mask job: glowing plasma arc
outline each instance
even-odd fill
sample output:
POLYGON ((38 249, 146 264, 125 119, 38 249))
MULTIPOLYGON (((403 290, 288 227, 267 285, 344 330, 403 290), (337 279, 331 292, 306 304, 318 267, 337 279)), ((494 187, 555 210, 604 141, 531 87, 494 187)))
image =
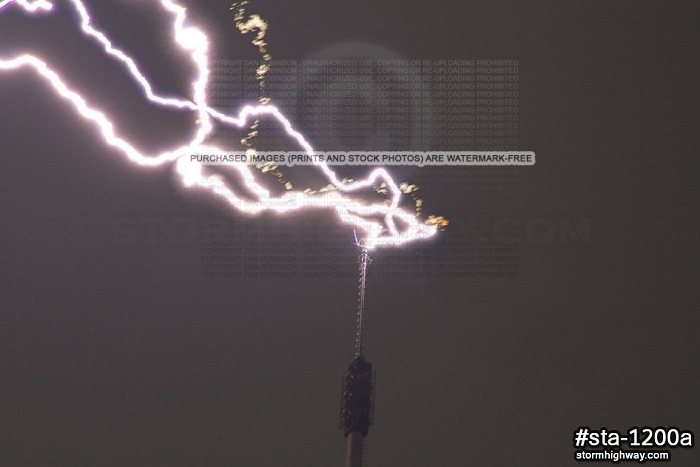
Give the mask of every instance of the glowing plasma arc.
POLYGON ((33 12, 40 11, 38 10, 48 11, 52 10, 53 6, 51 3, 45 0, 27 1, 29 0, 4 0, 0 2, 0 10, 13 3, 17 4, 24 8, 26 11, 33 12))
MULTIPOLYGON (((414 240, 428 238, 436 233, 436 226, 421 223, 414 214, 398 206, 403 193, 384 168, 376 168, 365 179, 349 182, 339 179, 335 172, 324 162, 315 162, 317 167, 337 190, 313 195, 302 192, 289 192, 273 197, 256 179, 253 169, 243 163, 232 166, 239 172, 246 187, 257 198, 251 199, 235 192, 220 176, 205 174, 202 164, 183 156, 201 153, 226 152, 222 149, 204 144, 214 130, 214 120, 223 125, 242 127, 258 117, 271 117, 279 123, 293 140, 309 154, 314 153, 314 149, 304 137, 275 106, 268 104, 243 107, 237 115, 229 115, 209 107, 207 97, 209 78, 208 38, 202 30, 188 23, 185 8, 171 0, 160 0, 163 11, 172 17, 173 37, 176 44, 188 53, 197 71, 191 90, 191 100, 159 96, 131 57, 113 45, 104 33, 92 26, 88 11, 82 0, 68 0, 80 19, 80 29, 85 36, 100 45, 105 54, 123 64, 126 70, 141 88, 149 101, 161 107, 196 112, 198 128, 188 141, 181 146, 153 155, 146 155, 127 140, 118 135, 112 122, 104 112, 91 106, 78 92, 70 88, 60 76, 38 57, 24 54, 9 58, 0 58, 0 71, 9 71, 27 68, 32 69, 52 87, 56 94, 70 103, 76 112, 97 128, 106 144, 115 148, 132 162, 141 166, 156 167, 173 161, 184 187, 203 189, 225 200, 232 208, 247 214, 257 214, 267 211, 283 214, 310 208, 335 210, 340 221, 360 231, 367 247, 398 246, 414 240), (351 197, 348 193, 372 187, 379 183, 384 183, 390 196, 390 203, 367 203, 351 197), (374 219, 382 216, 385 225, 374 219)), ((53 4, 46 0, 1 0, 0 11, 13 4, 32 14, 53 12, 53 4)))

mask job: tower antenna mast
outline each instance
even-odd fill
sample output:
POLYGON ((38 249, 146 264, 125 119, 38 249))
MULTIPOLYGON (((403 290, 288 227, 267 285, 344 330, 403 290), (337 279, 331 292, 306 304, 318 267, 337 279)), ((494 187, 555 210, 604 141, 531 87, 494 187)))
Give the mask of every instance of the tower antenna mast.
POLYGON ((374 406, 374 394, 375 378, 372 366, 364 357, 365 324, 366 304, 366 287, 367 271, 371 261, 368 247, 360 242, 356 239, 356 244, 361 250, 358 260, 359 275, 357 325, 355 356, 343 378, 341 401, 341 426, 347 439, 345 467, 361 467, 364 463, 364 439, 368 433, 369 426, 373 424, 374 406))
POLYGON ((356 357, 362 356, 364 351, 365 325, 366 303, 366 278, 368 268, 372 261, 369 255, 368 247, 364 246, 361 246, 361 252, 358 258, 358 265, 360 274, 358 288, 358 301, 357 324, 356 347, 356 357))

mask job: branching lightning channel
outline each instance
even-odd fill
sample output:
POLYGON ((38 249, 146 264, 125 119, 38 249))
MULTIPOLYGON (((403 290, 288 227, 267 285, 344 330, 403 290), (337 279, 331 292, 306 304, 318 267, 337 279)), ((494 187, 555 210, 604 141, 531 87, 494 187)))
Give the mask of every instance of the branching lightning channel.
MULTIPOLYGON (((314 195, 302 192, 290 192, 274 197, 257 180, 253 169, 242 163, 233 166, 240 174, 247 189, 255 195, 255 199, 238 195, 221 176, 205 174, 203 165, 184 156, 200 153, 225 152, 220 148, 204 144, 214 130, 214 120, 223 125, 242 127, 252 119, 260 117, 270 117, 277 121, 292 139, 310 155, 315 151, 309 142, 275 106, 268 104, 244 106, 237 115, 226 114, 209 107, 207 88, 210 76, 208 49, 208 38, 204 32, 188 22, 185 8, 172 0, 160 0, 161 7, 172 19, 174 42, 188 53, 197 71, 195 80, 191 84, 191 100, 159 96, 133 59, 112 44, 107 35, 94 27, 85 4, 80 0, 66 0, 78 16, 82 33, 101 47, 107 55, 121 63, 143 91, 146 98, 154 104, 172 109, 196 112, 198 116, 196 131, 186 143, 158 154, 146 155, 126 139, 120 136, 106 113, 90 105, 80 93, 74 90, 44 61, 33 55, 24 54, 12 57, 0 57, 0 72, 31 68, 52 87, 56 94, 70 103, 76 112, 97 128, 107 145, 112 146, 132 162, 141 166, 154 167, 173 161, 185 187, 205 189, 222 198, 233 208, 243 213, 254 214, 270 211, 282 214, 310 208, 335 210, 340 221, 359 230, 367 247, 398 246, 411 241, 430 237, 436 233, 436 226, 423 224, 414 214, 398 206, 403 192, 384 168, 375 169, 365 179, 349 182, 340 179, 325 162, 316 162, 317 167, 337 190, 314 195), (379 182, 386 184, 390 197, 390 203, 367 203, 351 197, 349 193, 372 187, 379 182), (384 223, 377 221, 375 217, 383 217, 384 223)), ((0 0, 0 12, 13 4, 32 14, 50 13, 55 6, 47 0, 0 0)))

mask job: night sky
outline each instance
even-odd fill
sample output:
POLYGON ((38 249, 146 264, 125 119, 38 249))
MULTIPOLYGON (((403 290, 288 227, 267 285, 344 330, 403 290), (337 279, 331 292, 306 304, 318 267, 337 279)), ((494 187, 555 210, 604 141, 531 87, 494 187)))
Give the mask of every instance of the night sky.
MULTIPOLYGON (((437 253, 473 219, 507 217, 590 223, 590 239, 580 242, 521 243, 518 278, 369 278, 367 355, 377 373, 375 424, 367 440, 368 465, 384 467, 451 466, 573 465, 572 431, 583 425, 621 430, 644 425, 700 430, 697 243, 698 9, 692 2, 620 1, 306 1, 254 0, 250 9, 270 21, 269 46, 274 59, 303 59, 329 44, 359 41, 382 46, 410 59, 514 58, 520 60, 520 147, 537 153, 537 165, 518 169, 517 197, 491 198, 488 190, 452 197, 440 186, 421 185, 427 213, 443 214, 453 224, 435 240, 406 248, 437 253)), ((0 74, 0 463, 4 466, 65 465, 341 466, 346 443, 338 426, 341 377, 353 356, 357 278, 201 278, 201 242, 179 244, 159 238, 126 246, 114 241, 113 223, 119 219, 229 219, 231 224, 294 232, 303 222, 334 222, 315 215, 249 218, 187 193, 176 182, 170 166, 146 171, 127 163, 37 77, 26 71, 0 74)), ((43 56, 99 105, 108 107, 122 130, 146 149, 157 150, 181 139, 192 127, 193 114, 166 112, 148 105, 126 75, 75 32, 75 18, 63 7, 55 14, 32 18, 13 7, 0 13, 0 56, 10 56, 27 49, 43 56)), ((135 1, 89 2, 95 21, 137 57, 145 72, 168 94, 186 95, 190 71, 169 44, 169 26, 150 8, 135 1)), ((191 16, 212 35, 212 58, 257 58, 255 47, 234 28, 228 0, 188 1, 191 16)), ((696 448, 672 450, 672 466, 699 465, 696 448)), ((352 241, 352 228, 338 241, 339 250, 352 241)), ((390 253, 379 251, 374 266, 390 253)))

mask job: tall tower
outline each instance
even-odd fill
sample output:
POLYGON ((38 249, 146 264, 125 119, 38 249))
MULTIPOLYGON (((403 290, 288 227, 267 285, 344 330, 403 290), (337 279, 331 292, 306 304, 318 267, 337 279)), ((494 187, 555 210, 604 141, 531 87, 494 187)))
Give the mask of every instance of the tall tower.
POLYGON ((346 459, 345 467, 362 467, 364 460, 364 439, 367 435, 369 427, 373 422, 374 400, 374 374, 372 370, 372 366, 364 357, 365 303, 366 276, 368 267, 371 262, 367 248, 363 247, 357 262, 360 271, 357 325, 356 346, 355 356, 343 378, 341 405, 341 426, 347 439, 346 459))

